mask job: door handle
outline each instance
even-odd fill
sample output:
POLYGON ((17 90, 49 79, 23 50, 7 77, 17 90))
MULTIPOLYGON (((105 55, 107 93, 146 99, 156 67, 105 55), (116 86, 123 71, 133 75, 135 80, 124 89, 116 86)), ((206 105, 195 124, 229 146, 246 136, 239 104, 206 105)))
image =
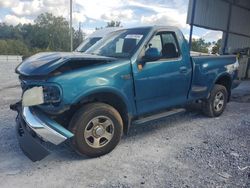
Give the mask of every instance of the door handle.
POLYGON ((187 73, 187 67, 183 66, 181 68, 180 66, 179 72, 182 73, 187 73))

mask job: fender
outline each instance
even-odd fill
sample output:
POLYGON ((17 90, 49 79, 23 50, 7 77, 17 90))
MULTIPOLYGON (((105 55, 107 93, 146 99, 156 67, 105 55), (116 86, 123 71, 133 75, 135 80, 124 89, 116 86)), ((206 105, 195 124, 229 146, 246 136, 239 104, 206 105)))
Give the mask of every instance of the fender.
MULTIPOLYGON (((211 91, 213 88, 213 87, 218 81, 219 80, 223 77, 227 77, 230 81, 230 86, 232 83, 232 79, 231 75, 227 72, 223 72, 223 73, 218 74, 216 78, 214 80, 212 85, 211 83, 211 87, 210 85, 208 92, 209 90, 207 98, 210 96, 211 91)), ((228 87, 227 89, 229 89, 228 87)), ((230 93, 229 94, 230 96, 230 93)))
POLYGON ((116 88, 108 87, 101 87, 103 88, 98 87, 98 88, 90 90, 84 93, 84 95, 78 97, 77 100, 74 101, 74 104, 78 105, 82 103, 88 102, 89 100, 91 101, 95 99, 95 97, 100 98, 104 97, 103 100, 109 100, 106 102, 110 102, 109 104, 118 110, 123 120, 124 126, 124 132, 126 135, 129 131, 131 123, 132 118, 135 116, 136 111, 135 104, 131 104, 126 96, 121 93, 120 91, 115 89, 116 88), (111 99, 107 99, 107 97, 111 97, 111 99), (109 96, 110 95, 111 95, 113 96, 109 96))
POLYGON ((136 113, 135 105, 134 103, 132 104, 128 98, 122 92, 116 88, 112 87, 108 87, 104 86, 106 87, 98 87, 92 88, 84 92, 84 94, 82 95, 77 96, 73 102, 72 100, 72 104, 77 104, 84 100, 85 99, 89 96, 97 94, 108 93, 113 94, 120 98, 123 102, 125 105, 127 109, 127 113, 133 115, 137 114, 136 113))

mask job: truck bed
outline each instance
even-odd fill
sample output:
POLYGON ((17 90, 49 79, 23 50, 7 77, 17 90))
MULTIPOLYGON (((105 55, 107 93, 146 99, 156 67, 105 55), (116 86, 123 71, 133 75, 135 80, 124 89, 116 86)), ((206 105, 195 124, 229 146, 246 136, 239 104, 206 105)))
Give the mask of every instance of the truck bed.
MULTIPOLYGON (((191 100, 196 99, 207 97, 208 94, 214 84, 215 81, 221 76, 227 72, 230 73, 235 69, 235 64, 237 60, 235 55, 224 55, 216 56, 214 55, 210 56, 206 56, 202 55, 204 56, 191 56, 191 60, 193 65, 193 78, 190 92, 189 97, 191 100)), ((238 75, 233 75, 231 76, 235 78, 238 75)))

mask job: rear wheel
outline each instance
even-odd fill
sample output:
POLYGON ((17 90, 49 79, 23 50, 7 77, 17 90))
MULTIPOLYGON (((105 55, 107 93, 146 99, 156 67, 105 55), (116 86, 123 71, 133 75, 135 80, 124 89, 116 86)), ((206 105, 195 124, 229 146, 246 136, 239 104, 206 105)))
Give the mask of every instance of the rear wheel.
POLYGON ((78 111, 73 117, 71 121, 69 129, 75 134, 71 141, 73 148, 80 154, 84 154, 91 157, 95 157, 103 155, 113 150, 119 142, 123 131, 123 126, 122 119, 119 113, 111 106, 107 104, 101 103, 91 103, 93 104, 88 104, 78 111))
POLYGON ((220 116, 223 112, 226 106, 226 105, 228 98, 228 94, 227 90, 224 86, 216 84, 212 90, 209 98, 205 101, 204 100, 203 106, 203 110, 204 114, 210 117, 216 117, 220 116))

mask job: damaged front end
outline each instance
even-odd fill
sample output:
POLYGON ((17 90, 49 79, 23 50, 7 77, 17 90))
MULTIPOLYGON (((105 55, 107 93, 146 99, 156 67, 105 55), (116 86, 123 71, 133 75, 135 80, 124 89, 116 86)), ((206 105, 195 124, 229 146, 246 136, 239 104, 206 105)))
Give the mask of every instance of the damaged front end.
POLYGON ((9 106, 11 109, 17 111, 18 114, 16 118, 16 130, 18 139, 20 146, 23 151, 33 162, 38 161, 44 158, 50 154, 50 150, 44 146, 44 142, 48 142, 54 145, 58 145, 62 143, 73 136, 73 134, 55 121, 47 116, 47 115, 37 108, 31 107, 22 107, 21 102, 17 103, 9 106))
POLYGON ((23 91, 22 100, 15 104, 10 105, 10 109, 17 111, 18 114, 16 118, 16 131, 18 140, 21 148, 25 155, 33 161, 33 162, 41 160, 51 153, 47 146, 52 145, 56 146, 62 143, 74 135, 56 121, 48 114, 42 110, 41 106, 55 105, 60 104, 62 92, 60 87, 55 84, 47 83, 44 81, 39 80, 33 81, 30 76, 28 80, 22 80, 20 75, 21 86, 23 91))
POLYGON ((45 142, 50 143, 54 145, 58 145, 74 136, 67 128, 69 118, 62 113, 68 112, 72 104, 65 101, 65 97, 63 94, 62 83, 53 82, 53 78, 78 69, 83 69, 87 67, 93 67, 99 64, 111 63, 115 59, 112 58, 94 55, 89 55, 78 53, 50 52, 52 53, 39 53, 25 60, 16 68, 16 72, 19 76, 23 92, 22 95, 22 101, 19 102, 10 106, 11 109, 17 111, 18 114, 16 120, 17 134, 20 146, 26 155, 33 161, 37 161, 42 159, 47 156, 50 152, 44 145, 45 142))

